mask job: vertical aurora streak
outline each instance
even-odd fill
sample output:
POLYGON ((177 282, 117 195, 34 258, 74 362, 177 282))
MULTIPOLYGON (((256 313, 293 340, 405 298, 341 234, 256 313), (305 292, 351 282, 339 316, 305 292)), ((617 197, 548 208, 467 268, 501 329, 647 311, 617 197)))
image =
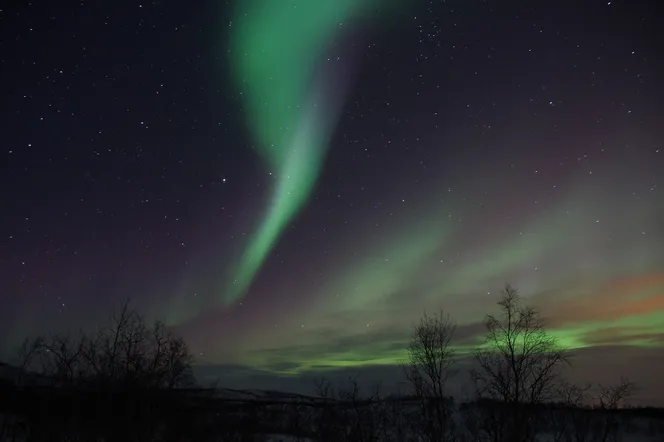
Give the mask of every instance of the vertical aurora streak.
POLYGON ((316 184, 332 132, 338 120, 348 77, 346 70, 353 65, 345 60, 324 60, 325 53, 349 26, 348 21, 357 18, 374 0, 342 0, 326 1, 292 0, 288 1, 255 0, 238 2, 235 17, 232 23, 233 33, 231 40, 232 66, 235 82, 244 99, 249 128, 257 144, 257 151, 275 180, 269 203, 256 229, 245 248, 225 297, 226 305, 243 296, 275 244, 286 227, 305 205, 316 184))

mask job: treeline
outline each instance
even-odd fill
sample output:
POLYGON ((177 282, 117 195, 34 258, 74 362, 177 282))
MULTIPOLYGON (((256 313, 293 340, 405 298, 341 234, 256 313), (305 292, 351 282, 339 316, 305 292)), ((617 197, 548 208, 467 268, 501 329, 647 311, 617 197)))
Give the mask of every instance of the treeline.
MULTIPOLYGON (((152 434, 159 431, 165 416, 175 416, 185 412, 183 388, 195 385, 192 369, 193 358, 185 342, 168 331, 162 322, 149 323, 125 302, 113 317, 110 325, 92 333, 64 334, 25 340, 18 352, 18 365, 14 375, 0 385, 0 410, 2 414, 0 433, 5 440, 57 441, 72 440, 150 440, 152 434)), ((178 419, 173 421, 182 424, 186 420, 178 419)))
POLYGON ((469 356, 455 352, 455 321, 442 311, 432 317, 426 313, 414 327, 403 371, 410 388, 404 396, 384 395, 379 385, 362 392, 357 378, 339 386, 322 379, 316 382, 317 398, 233 400, 217 396, 217 389, 196 387, 192 371, 193 358, 184 340, 170 333, 160 321, 149 325, 144 318, 124 303, 109 325, 91 334, 63 335, 26 340, 20 348, 16 375, 0 383, 0 441, 142 441, 239 441, 402 442, 531 442, 542 436, 554 442, 616 442, 629 432, 641 432, 664 441, 664 417, 659 409, 641 410, 626 407, 637 386, 623 377, 613 385, 574 385, 564 378, 564 368, 571 364, 568 354, 546 330, 544 320, 535 309, 524 304, 517 291, 507 285, 498 304, 500 314, 485 316, 485 338, 470 355, 473 363, 469 373, 459 372, 459 361, 469 356), (453 380, 463 382, 462 376, 473 388, 467 401, 459 403, 448 394, 448 385, 453 380))

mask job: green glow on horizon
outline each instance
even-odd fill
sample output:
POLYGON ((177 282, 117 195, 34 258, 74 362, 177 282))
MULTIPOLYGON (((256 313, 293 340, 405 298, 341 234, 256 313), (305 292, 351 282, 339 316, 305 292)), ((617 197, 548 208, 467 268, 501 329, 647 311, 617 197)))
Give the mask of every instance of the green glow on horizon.
MULTIPOLYGON (((394 346, 384 346, 380 343, 327 353, 323 348, 318 356, 307 354, 300 355, 296 352, 284 356, 277 365, 288 361, 293 363, 292 368, 283 368, 275 369, 270 366, 276 361, 268 361, 257 353, 250 358, 245 360, 245 363, 254 367, 260 367, 266 371, 281 374, 297 374, 314 371, 324 371, 342 368, 357 368, 369 366, 392 365, 397 365, 407 360, 407 340, 395 341, 401 348, 394 346)), ((661 323, 662 317, 661 311, 649 314, 630 316, 617 321, 599 321, 563 329, 552 328, 548 330, 549 334, 556 339, 564 350, 576 350, 593 347, 599 345, 625 345, 644 348, 661 348, 662 343, 641 337, 642 330, 650 330, 653 335, 662 333, 661 323), (619 328, 635 328, 632 332, 628 331, 625 335, 626 339, 619 343, 611 343, 610 338, 606 344, 591 342, 584 340, 584 335, 614 327, 619 328)), ((474 342, 461 343, 453 346, 457 354, 461 358, 471 356, 475 348, 482 345, 482 335, 478 334, 474 342)), ((401 330, 407 332, 403 335, 408 337, 408 330, 401 330)))
POLYGON ((460 328, 471 327, 474 331, 456 345, 459 355, 469 355, 474 347, 482 342, 482 328, 477 326, 486 313, 496 313, 497 293, 507 281, 519 289, 526 304, 536 307, 550 324, 547 329, 564 349, 577 350, 599 346, 661 347, 664 343, 664 275, 655 266, 635 266, 638 253, 603 253, 597 239, 604 233, 598 230, 588 202, 596 200, 594 193, 580 188, 561 198, 556 204, 527 219, 488 241, 472 242, 473 236, 461 240, 467 245, 466 255, 457 256, 459 236, 463 238, 465 226, 447 218, 447 211, 462 214, 463 218, 482 217, 483 213, 465 213, 458 201, 449 202, 450 206, 432 211, 432 205, 423 204, 420 213, 408 213, 393 221, 393 227, 375 234, 375 240, 365 240, 361 253, 351 241, 347 262, 329 282, 312 295, 318 301, 297 314, 292 323, 281 323, 278 329, 242 338, 243 353, 237 362, 277 373, 288 374, 400 363, 406 359, 408 341, 412 328, 426 308, 430 313, 442 308, 453 316, 460 328), (450 264, 443 257, 453 257, 450 264))

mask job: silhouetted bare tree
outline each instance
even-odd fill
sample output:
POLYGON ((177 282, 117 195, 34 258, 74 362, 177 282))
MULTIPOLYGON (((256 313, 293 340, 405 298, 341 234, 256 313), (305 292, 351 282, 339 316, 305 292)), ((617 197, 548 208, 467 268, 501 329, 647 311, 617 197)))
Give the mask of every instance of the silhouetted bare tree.
POLYGON ((419 403, 421 416, 423 420, 423 437, 432 442, 438 442, 452 439, 454 432, 450 399, 446 398, 446 386, 449 379, 454 374, 455 354, 450 342, 456 329, 456 325, 450 316, 441 311, 438 316, 430 316, 425 313, 418 324, 414 328, 408 351, 408 362, 404 367, 406 377, 412 386, 419 403))
POLYGON ((150 327, 139 313, 129 309, 126 301, 118 313, 114 315, 111 326, 100 330, 94 337, 83 339, 82 356, 85 364, 86 376, 92 380, 120 385, 160 388, 169 388, 190 386, 194 383, 191 368, 193 359, 184 341, 167 331, 163 323, 157 321, 150 327))
POLYGON ((623 423, 618 411, 636 390, 635 384, 622 377, 618 383, 610 385, 598 385, 596 397, 592 395, 593 386, 589 383, 582 387, 563 381, 557 389, 557 395, 561 408, 552 410, 551 416, 554 432, 554 441, 577 442, 603 442, 620 440, 623 423))
POLYGON ((315 380, 315 388, 318 396, 324 400, 317 412, 312 431, 320 441, 351 442, 371 442, 378 441, 380 430, 378 426, 380 415, 380 383, 369 396, 362 396, 357 377, 352 377, 348 380, 349 386, 335 388, 331 382, 324 378, 315 380))
POLYGON ((25 342, 21 348, 21 369, 24 374, 29 369, 32 377, 40 380, 41 385, 21 386, 22 382, 17 382, 27 407, 26 412, 34 441, 52 434, 52 440, 72 438, 103 438, 107 440, 143 440, 153 437, 158 428, 192 426, 193 420, 182 419, 176 420, 166 417, 173 414, 184 416, 182 407, 186 400, 176 388, 194 386, 192 368, 193 358, 185 342, 167 330, 163 323, 157 321, 150 327, 144 318, 129 307, 127 300, 112 318, 111 324, 95 333, 58 334, 25 342))
POLYGON ((556 389, 556 397, 560 406, 550 409, 550 415, 555 442, 565 441, 568 442, 586 442, 590 440, 591 434, 593 416, 588 407, 589 407, 591 384, 587 384, 582 387, 563 380, 556 389))
POLYGON ((331 381, 325 378, 321 378, 314 380, 316 394, 323 400, 319 409, 316 410, 312 431, 321 442, 329 442, 341 440, 341 435, 344 431, 341 427, 345 425, 342 420, 337 402, 337 398, 336 391, 331 381))
POLYGON ((618 383, 610 385, 598 385, 597 403, 595 408, 601 411, 602 415, 599 424, 595 430, 597 440, 601 442, 606 442, 610 440, 617 440, 621 431, 622 423, 618 415, 618 409, 622 406, 626 405, 625 403, 636 391, 636 385, 625 377, 622 377, 618 383))
POLYGON ((472 369, 472 376, 480 399, 489 400, 491 412, 487 415, 486 430, 495 442, 509 441, 518 442, 533 440, 535 415, 534 406, 541 404, 552 397, 561 375, 559 368, 567 362, 566 355, 557 342, 546 330, 544 320, 534 308, 523 305, 518 292, 508 285, 503 291, 499 302, 500 316, 487 315, 485 319, 486 333, 484 345, 478 348, 475 353, 476 368, 472 369), (502 406, 496 407, 494 402, 502 402, 502 406))
POLYGON ((48 339, 38 338, 31 344, 26 346, 39 356, 41 362, 39 371, 55 380, 62 386, 84 386, 112 387, 171 388, 192 386, 194 382, 192 371, 193 358, 182 338, 177 337, 167 330, 163 323, 157 321, 150 327, 138 312, 129 309, 129 302, 125 301, 117 313, 113 315, 111 325, 103 328, 91 335, 81 332, 75 337, 68 335, 55 335, 48 339))
POLYGON ((19 346, 16 352, 18 359, 17 367, 19 368, 18 378, 16 380, 17 385, 21 385, 26 375, 31 368, 34 361, 38 356, 41 345, 41 340, 31 340, 27 337, 19 346))

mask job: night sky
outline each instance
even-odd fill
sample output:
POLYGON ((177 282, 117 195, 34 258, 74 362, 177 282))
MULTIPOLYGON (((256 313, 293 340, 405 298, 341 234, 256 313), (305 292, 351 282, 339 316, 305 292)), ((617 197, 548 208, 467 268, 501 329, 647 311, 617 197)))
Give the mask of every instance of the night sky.
POLYGON ((444 308, 458 321, 458 345, 471 345, 480 337, 482 315, 494 311, 501 287, 510 282, 547 317, 551 332, 575 352, 575 378, 608 381, 627 373, 643 387, 639 394, 645 402, 664 402, 664 381, 655 375, 664 365, 664 81, 664 39, 657 40, 662 13, 653 1, 443 0, 424 2, 361 0, 254 0, 234 3, 145 1, 77 2, 39 0, 3 3, 0 15, 0 343, 5 354, 26 336, 103 325, 124 298, 150 318, 161 318, 185 337, 196 357, 200 379, 220 377, 223 385, 304 390, 313 376, 364 373, 366 380, 397 380, 395 364, 403 359, 411 327, 424 312, 444 308))

